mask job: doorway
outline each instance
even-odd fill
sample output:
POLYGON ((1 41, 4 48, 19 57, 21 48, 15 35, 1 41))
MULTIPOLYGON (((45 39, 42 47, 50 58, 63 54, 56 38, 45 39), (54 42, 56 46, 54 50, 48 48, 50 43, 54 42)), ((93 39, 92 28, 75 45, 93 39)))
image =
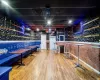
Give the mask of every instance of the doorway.
POLYGON ((56 48, 56 43, 55 45, 56 41, 56 36, 50 36, 50 50, 55 50, 56 48))
MULTIPOLYGON (((65 36, 63 35, 59 35, 59 41, 65 41, 65 36)), ((64 53, 64 46, 60 46, 60 53, 64 53)))

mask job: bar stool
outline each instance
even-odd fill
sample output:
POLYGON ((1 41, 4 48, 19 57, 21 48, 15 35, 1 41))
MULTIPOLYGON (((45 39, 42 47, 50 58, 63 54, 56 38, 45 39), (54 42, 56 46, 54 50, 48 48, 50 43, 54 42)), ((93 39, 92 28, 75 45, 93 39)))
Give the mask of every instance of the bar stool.
POLYGON ((75 68, 76 66, 76 68, 81 66, 79 62, 80 56, 80 50, 79 52, 80 46, 83 46, 85 44, 76 44, 77 48, 78 46, 77 53, 78 58, 77 61, 75 68))
POLYGON ((66 56, 70 59, 71 57, 70 53, 71 51, 70 43, 69 43, 65 44, 65 47, 66 48, 67 45, 68 47, 67 48, 67 52, 66 49, 64 49, 64 52, 66 56))

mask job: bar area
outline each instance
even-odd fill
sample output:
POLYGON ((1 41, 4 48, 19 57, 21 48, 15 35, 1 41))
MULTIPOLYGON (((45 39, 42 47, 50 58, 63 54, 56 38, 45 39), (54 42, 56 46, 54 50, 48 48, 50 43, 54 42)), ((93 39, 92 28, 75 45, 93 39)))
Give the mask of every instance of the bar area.
MULTIPOLYGON (((99 43, 85 42, 78 42, 74 41, 70 42, 71 41, 67 41, 63 42, 57 42, 57 44, 61 43, 59 44, 64 45, 65 49, 70 50, 70 53, 69 54, 75 58, 79 57, 78 56, 77 51, 78 48, 76 44, 83 44, 83 46, 80 46, 79 50, 81 50, 79 52, 80 56, 79 54, 80 60, 81 62, 94 70, 98 73, 100 74, 100 51, 99 47, 100 49, 100 44, 99 43), (68 45, 70 46, 67 46, 68 45)), ((66 52, 65 53, 66 55, 66 52)))
POLYGON ((100 80, 100 12, 99 1, 93 0, 0 0, 0 80, 100 80))
POLYGON ((78 59, 79 56, 79 61, 83 64, 84 64, 90 68, 92 69, 99 74, 100 74, 100 23, 99 25, 100 21, 100 18, 98 18, 100 17, 96 18, 80 25, 81 27, 80 32, 72 33, 75 35, 70 35, 69 39, 71 39, 71 42, 70 40, 68 41, 69 40, 63 41, 57 41, 56 44, 58 48, 57 47, 57 52, 60 53, 60 46, 64 46, 64 53, 65 55, 68 54, 71 56, 72 56, 77 59, 78 59), (79 47, 77 45, 81 45, 79 47), (79 48, 79 50, 77 49, 79 48), (79 55, 78 53, 79 52, 79 55))

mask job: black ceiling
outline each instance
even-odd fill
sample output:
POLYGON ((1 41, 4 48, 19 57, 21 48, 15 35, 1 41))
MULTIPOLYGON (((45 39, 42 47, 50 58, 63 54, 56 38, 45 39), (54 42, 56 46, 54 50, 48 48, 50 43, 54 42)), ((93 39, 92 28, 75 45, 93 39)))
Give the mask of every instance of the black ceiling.
POLYGON ((19 16, 20 17, 29 24, 31 25, 35 24, 36 26, 36 24, 40 25, 44 24, 43 25, 45 24, 43 12, 45 8, 45 5, 48 4, 50 5, 50 18, 54 19, 53 20, 53 24, 62 24, 67 23, 65 22, 69 19, 74 19, 74 20, 81 16, 83 16, 87 14, 88 13, 91 14, 92 14, 92 12, 93 12, 94 15, 94 12, 93 11, 96 10, 97 8, 96 0, 9 0, 10 3, 13 9, 17 11, 15 12, 19 13, 14 15, 17 16, 19 16), (91 13, 88 11, 91 11, 91 13))

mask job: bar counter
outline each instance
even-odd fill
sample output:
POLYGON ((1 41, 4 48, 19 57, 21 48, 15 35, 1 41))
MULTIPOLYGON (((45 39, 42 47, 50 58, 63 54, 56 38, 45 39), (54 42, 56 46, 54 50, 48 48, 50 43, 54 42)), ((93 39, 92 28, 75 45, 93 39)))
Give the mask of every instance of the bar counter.
POLYGON ((77 48, 79 48, 75 45, 78 44, 85 44, 82 46, 80 46, 80 53, 79 51, 80 55, 80 61, 93 70, 99 74, 100 74, 100 43, 98 42, 99 43, 89 42, 83 42, 69 41, 58 41, 56 42, 57 46, 61 46, 60 45, 62 46, 63 44, 65 48, 69 49, 70 47, 70 53, 73 57, 77 58, 77 48), (71 46, 68 46, 69 45, 71 46))

